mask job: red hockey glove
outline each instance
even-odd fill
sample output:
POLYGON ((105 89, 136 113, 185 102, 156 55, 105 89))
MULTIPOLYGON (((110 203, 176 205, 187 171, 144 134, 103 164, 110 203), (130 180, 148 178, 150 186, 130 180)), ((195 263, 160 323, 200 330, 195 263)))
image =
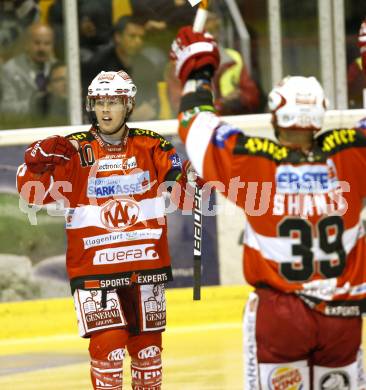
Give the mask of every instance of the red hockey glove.
POLYGON ((360 50, 362 61, 363 70, 366 76, 366 17, 365 19, 361 25, 360 28, 358 38, 358 45, 360 48, 360 50))
POLYGON ((42 173, 48 171, 53 171, 56 165, 61 165, 66 164, 77 151, 76 147, 69 140, 64 137, 58 136, 53 136, 35 142, 28 147, 25 152, 25 162, 30 171, 34 173, 42 173))
POLYGON ((181 28, 178 32, 176 39, 172 43, 170 54, 170 58, 176 62, 176 75, 180 80, 183 86, 191 73, 200 69, 208 65, 211 65, 214 72, 219 65, 220 57, 216 42, 210 34, 206 33, 198 33, 193 31, 191 26, 187 26, 181 28))

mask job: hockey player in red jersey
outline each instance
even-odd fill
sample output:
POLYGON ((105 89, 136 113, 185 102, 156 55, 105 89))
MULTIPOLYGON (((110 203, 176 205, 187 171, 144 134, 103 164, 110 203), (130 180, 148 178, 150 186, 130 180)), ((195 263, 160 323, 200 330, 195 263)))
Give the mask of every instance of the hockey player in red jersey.
POLYGON ((76 310, 80 336, 90 338, 91 376, 94 389, 122 389, 122 370, 126 347, 131 357, 132 389, 160 390, 162 381, 162 335, 166 321, 166 308, 164 284, 172 278, 170 260, 168 249, 165 207, 162 191, 180 187, 176 183, 186 186, 189 164, 182 165, 179 157, 171 143, 155 132, 136 128, 128 128, 126 122, 134 107, 136 87, 126 72, 101 72, 91 83, 88 90, 87 105, 93 124, 90 131, 75 133, 67 137, 56 136, 35 142, 25 151, 25 163, 18 169, 17 182, 20 194, 28 203, 44 204, 62 198, 67 206, 66 224, 67 238, 67 268, 76 310))
POLYGON ((326 108, 326 101, 322 87, 314 77, 286 77, 270 91, 268 102, 276 140, 247 135, 222 120, 215 114, 212 103, 211 80, 219 61, 216 43, 209 34, 193 32, 191 27, 183 27, 172 44, 171 57, 176 63, 176 72, 183 86, 179 119, 180 123, 179 132, 194 168, 204 180, 214 182, 217 189, 244 210, 246 217, 244 239, 244 277, 255 289, 247 302, 244 320, 245 358, 245 389, 358 389, 358 377, 357 356, 361 341, 361 316, 366 308, 366 244, 361 218, 362 200, 366 195, 366 179, 362 174, 366 169, 366 137, 356 129, 335 129, 320 133, 326 108))

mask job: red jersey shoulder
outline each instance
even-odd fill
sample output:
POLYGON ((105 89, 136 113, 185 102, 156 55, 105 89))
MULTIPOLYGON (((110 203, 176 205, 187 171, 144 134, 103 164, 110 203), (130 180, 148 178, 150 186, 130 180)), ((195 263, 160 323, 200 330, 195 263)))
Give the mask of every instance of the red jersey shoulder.
POLYGON ((162 151, 168 151, 174 148, 174 147, 171 142, 159 134, 151 130, 144 129, 132 128, 129 132, 129 137, 134 138, 137 142, 141 141, 142 142, 146 145, 151 145, 151 147, 158 145, 162 151))

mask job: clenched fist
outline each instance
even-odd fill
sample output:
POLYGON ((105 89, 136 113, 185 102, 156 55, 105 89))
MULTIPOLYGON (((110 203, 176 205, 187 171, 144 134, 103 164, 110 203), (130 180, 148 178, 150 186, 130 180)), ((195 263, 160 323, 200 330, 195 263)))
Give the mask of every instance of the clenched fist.
POLYGON ((61 136, 53 136, 35 142, 28 147, 25 152, 25 162, 30 171, 34 173, 42 173, 48 171, 53 171, 56 165, 61 165, 66 164, 77 151, 77 143, 74 144, 66 138, 61 136))
POLYGON ((183 85, 189 77, 192 72, 196 71, 208 66, 212 68, 213 73, 219 65, 220 57, 216 41, 214 39, 209 33, 202 33, 194 32, 191 26, 186 26, 179 30, 176 38, 171 45, 170 58, 176 62, 176 74, 183 85))

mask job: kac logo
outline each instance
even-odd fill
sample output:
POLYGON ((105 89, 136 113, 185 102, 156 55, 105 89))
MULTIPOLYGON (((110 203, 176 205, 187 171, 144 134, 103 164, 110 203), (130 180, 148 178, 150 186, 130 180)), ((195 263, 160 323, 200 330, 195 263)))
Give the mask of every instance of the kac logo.
POLYGON ((101 222, 107 229, 112 231, 123 230, 134 225, 138 220, 140 208, 137 202, 131 199, 113 199, 115 200, 110 200, 102 207, 101 212, 101 222))

